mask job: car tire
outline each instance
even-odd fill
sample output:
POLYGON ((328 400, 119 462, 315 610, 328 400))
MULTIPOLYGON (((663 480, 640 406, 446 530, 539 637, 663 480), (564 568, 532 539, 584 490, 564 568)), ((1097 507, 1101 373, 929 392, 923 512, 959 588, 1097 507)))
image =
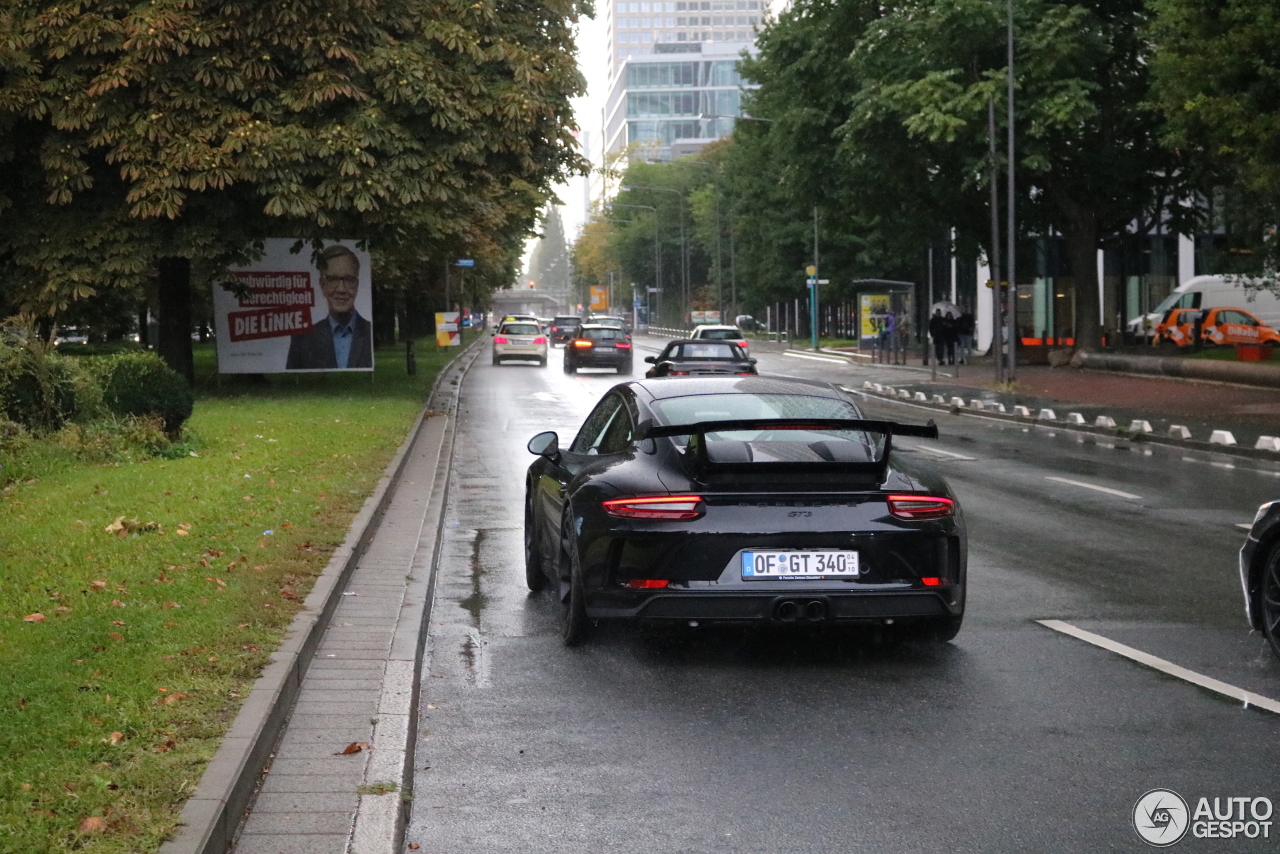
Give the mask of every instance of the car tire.
POLYGON ((577 369, 567 358, 564 364, 564 372, 567 374, 575 374, 577 369))
POLYGON ((557 572, 557 599, 560 606, 563 644, 569 647, 579 646, 587 640, 589 629, 589 622, 586 615, 579 553, 574 530, 570 516, 566 516, 562 528, 560 556, 557 572))
POLYGON ((545 356, 539 359, 539 367, 543 368, 547 367, 548 360, 545 356))
POLYGON ((500 358, 495 354, 492 358, 492 366, 500 366, 501 362, 500 358))
POLYGON ((629 361, 619 367, 618 372, 621 375, 631 375, 633 371, 633 362, 629 361))
POLYGON ((1262 631, 1276 656, 1280 656, 1280 541, 1271 545, 1263 561, 1258 587, 1257 607, 1262 631))
POLYGON ((544 572, 542 557, 536 541, 536 530, 532 505, 532 497, 528 496, 526 500, 525 511, 524 534, 525 564, 525 580, 529 590, 536 593, 545 588, 549 580, 544 572))

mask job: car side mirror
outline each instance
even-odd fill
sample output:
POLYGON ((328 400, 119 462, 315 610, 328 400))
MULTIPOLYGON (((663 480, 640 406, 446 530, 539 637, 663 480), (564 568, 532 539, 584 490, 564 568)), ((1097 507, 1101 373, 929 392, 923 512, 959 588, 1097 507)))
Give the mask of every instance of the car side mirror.
POLYGON ((657 364, 657 356, 648 356, 644 358, 645 363, 657 364))
POLYGON ((528 443, 527 448, 530 453, 549 458, 553 458, 559 453, 558 442, 558 435, 553 431, 548 431, 535 435, 528 443))
POLYGON ((491 337, 492 336, 496 336, 496 332, 497 330, 498 329, 494 328, 490 330, 491 337))
POLYGON ((748 359, 748 360, 751 365, 756 365, 757 363, 757 359, 753 358, 748 359))

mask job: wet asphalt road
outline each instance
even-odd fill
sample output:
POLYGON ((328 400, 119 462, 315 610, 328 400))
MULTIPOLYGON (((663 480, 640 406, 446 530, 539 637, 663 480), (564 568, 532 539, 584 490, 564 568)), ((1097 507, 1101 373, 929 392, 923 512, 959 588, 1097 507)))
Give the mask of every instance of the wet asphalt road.
MULTIPOLYGON (((563 374, 558 349, 548 366, 490 366, 483 353, 464 382, 446 532, 430 627, 409 839, 426 852, 990 852, 1147 850, 1130 823, 1134 803, 1151 788, 1172 788, 1194 805, 1199 797, 1264 796, 1280 806, 1280 716, 1248 708, 1040 626, 1036 619, 1059 619, 1249 690, 1280 700, 1280 667, 1244 625, 1235 557, 1257 504, 1280 495, 1280 475, 1253 461, 1220 459, 1163 448, 1122 450, 1062 432, 943 415, 939 442, 900 440, 905 452, 926 457, 947 475, 962 501, 970 531, 969 596, 965 627, 949 646, 886 645, 861 635, 815 636, 709 629, 651 632, 604 625, 584 649, 562 648, 555 602, 524 587, 521 536, 525 442, 536 432, 552 428, 568 439, 599 396, 619 379, 612 372, 563 374)), ((875 370, 761 354, 762 372, 827 378, 857 389, 875 370)), ((1183 839, 1175 851, 1276 851, 1280 810, 1266 839, 1183 839)), ((919 421, 927 414, 898 404, 868 401, 869 415, 919 421)), ((658 343, 637 338, 643 357, 658 343)))

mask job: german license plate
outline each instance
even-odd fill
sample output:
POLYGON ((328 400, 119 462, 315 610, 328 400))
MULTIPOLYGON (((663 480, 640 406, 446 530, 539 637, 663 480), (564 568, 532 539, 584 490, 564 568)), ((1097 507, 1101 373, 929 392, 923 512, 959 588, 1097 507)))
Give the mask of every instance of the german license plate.
POLYGON ((859 576, 859 554, 855 551, 824 550, 808 551, 771 551, 744 551, 742 555, 741 574, 743 579, 808 578, 855 578, 859 576))
POLYGON ((532 338, 512 338, 511 343, 515 345, 528 345, 532 344, 532 338))

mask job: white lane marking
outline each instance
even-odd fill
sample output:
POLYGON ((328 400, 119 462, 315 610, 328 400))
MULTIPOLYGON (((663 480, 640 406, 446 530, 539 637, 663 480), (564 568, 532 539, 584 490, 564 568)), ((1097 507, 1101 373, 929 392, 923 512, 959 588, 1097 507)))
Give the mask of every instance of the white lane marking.
POLYGON ((1130 493, 1084 482, 1053 476, 1045 476, 1047 480, 1080 487, 1132 500, 1141 500, 1141 496, 1130 493))
POLYGON ((559 400, 558 396, 552 393, 546 392, 534 392, 531 397, 538 400, 546 402, 555 402, 559 400))
POLYGON ((826 356, 822 356, 784 351, 783 355, 787 356, 827 362, 845 365, 850 363, 843 359, 826 356))
POLYGON ((942 456, 962 461, 975 461, 976 458, 938 448, 928 445, 899 443, 899 446, 909 450, 914 450, 942 456))
POLYGON ((1235 527, 1240 528, 1246 530, 1252 530, 1252 523, 1235 523, 1235 527))
POLYGON ((1081 640, 1172 676, 1225 696, 1242 702, 1246 708, 1251 705, 1280 715, 1280 702, 1212 678, 1107 638, 1076 627, 1064 621, 1056 620, 1039 620, 1040 625, 1081 640))

